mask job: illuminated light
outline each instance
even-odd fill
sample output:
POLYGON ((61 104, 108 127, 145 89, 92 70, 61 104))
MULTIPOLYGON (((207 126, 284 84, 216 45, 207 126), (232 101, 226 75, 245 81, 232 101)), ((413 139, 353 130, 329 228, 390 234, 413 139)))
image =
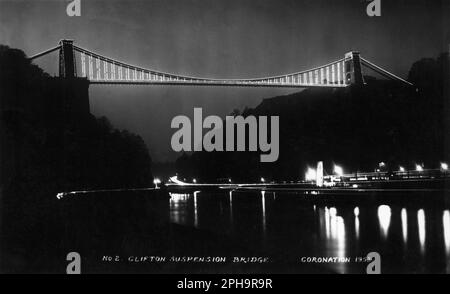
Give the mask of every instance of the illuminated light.
POLYGON ((423 171, 423 166, 417 164, 416 167, 416 171, 421 172, 423 171))
POLYGON ((193 182, 193 183, 197 183, 196 179, 194 177, 193 182))
POLYGON ((343 168, 341 166, 335 165, 334 168, 334 173, 339 176, 341 176, 345 173, 343 173, 343 168))
POLYGON ((446 249, 447 255, 450 255, 450 212, 449 210, 445 210, 443 214, 443 224, 444 238, 446 249))
POLYGON ((329 182, 325 182, 323 183, 325 187, 332 187, 336 185, 336 182, 335 184, 334 179, 333 179, 329 182))
POLYGON ((379 167, 384 167, 387 165, 383 162, 380 162, 379 165, 379 167))
POLYGON ((323 167, 323 163, 324 162, 320 161, 317 163, 316 178, 316 186, 321 187, 324 185, 323 167))
POLYGON ((353 184, 352 187, 354 188, 358 188, 358 185, 357 184, 353 184))
POLYGON ((405 208, 404 207, 401 211, 401 218, 402 228, 403 240, 405 244, 407 242, 408 232, 407 225, 408 227, 407 218, 407 212, 405 208))
POLYGON ((354 213, 355 217, 358 217, 360 212, 359 207, 355 207, 354 209, 354 213))
POLYGON ((265 180, 262 176, 260 180, 263 184, 265 181, 265 180))
POLYGON ((305 175, 305 180, 308 181, 315 181, 317 177, 317 173, 315 169, 311 168, 308 168, 308 169, 305 175))
POLYGON ((169 195, 171 197, 170 200, 174 202, 184 201, 188 200, 189 196, 190 196, 189 194, 181 193, 174 193, 170 192, 169 195))
POLYGON ((156 177, 153 181, 153 182, 155 185, 155 189, 158 189, 158 184, 162 183, 161 182, 161 180, 157 178, 156 177))
POLYGON ((426 236, 425 225, 425 214, 423 209, 419 209, 417 213, 418 224, 419 238, 420 243, 421 247, 421 251, 423 252, 425 248, 425 240, 426 236))
POLYGON ((389 230, 389 228, 391 220, 391 210, 389 206, 385 205, 380 205, 378 208, 378 216, 381 233, 383 237, 383 238, 387 238, 389 230))
POLYGON ((405 171, 404 167, 400 166, 399 169, 400 172, 405 172, 405 171))
POLYGON ((445 171, 449 170, 448 169, 448 164, 446 163, 441 163, 441 169, 445 171))
POLYGON ((177 179, 177 176, 174 176, 169 178, 171 182, 173 182, 174 183, 182 186, 188 184, 177 179))
POLYGON ((232 182, 231 178, 229 178, 228 181, 230 184, 232 182))

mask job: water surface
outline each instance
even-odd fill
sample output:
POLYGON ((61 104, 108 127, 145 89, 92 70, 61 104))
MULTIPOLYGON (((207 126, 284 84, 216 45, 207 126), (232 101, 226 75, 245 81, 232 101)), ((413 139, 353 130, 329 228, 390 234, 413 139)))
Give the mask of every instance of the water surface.
POLYGON ((261 191, 240 192, 236 191, 210 192, 197 191, 192 193, 171 193, 170 208, 170 220, 175 223, 225 235, 239 242, 242 246, 267 255, 285 264, 285 270, 289 271, 292 264, 302 264, 307 267, 313 264, 313 258, 335 257, 348 262, 328 262, 319 264, 330 270, 341 273, 364 273, 368 262, 363 259, 370 252, 375 251, 381 255, 382 272, 387 273, 413 272, 420 273, 429 273, 433 272, 450 273, 450 211, 447 200, 449 196, 437 192, 380 194, 374 195, 367 193, 347 195, 320 195, 313 193, 296 193, 261 191))

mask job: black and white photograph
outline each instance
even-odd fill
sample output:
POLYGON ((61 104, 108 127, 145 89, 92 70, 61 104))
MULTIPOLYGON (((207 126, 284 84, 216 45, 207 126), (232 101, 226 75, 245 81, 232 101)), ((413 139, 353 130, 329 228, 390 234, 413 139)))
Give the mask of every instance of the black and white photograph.
POLYGON ((126 274, 228 276, 221 280, 181 278, 171 284, 171 289, 277 289, 271 275, 338 274, 450 274, 450 0, 0 0, 0 274, 126 274), (246 275, 258 275, 265 278, 245 279, 246 275))

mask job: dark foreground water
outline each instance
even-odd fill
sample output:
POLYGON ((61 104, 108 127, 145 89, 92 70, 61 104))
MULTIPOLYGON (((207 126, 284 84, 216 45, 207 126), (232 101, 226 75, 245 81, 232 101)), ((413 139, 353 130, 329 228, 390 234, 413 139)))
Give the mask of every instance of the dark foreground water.
MULTIPOLYGON (((347 273, 366 273, 367 261, 363 259, 370 252, 378 252, 381 257, 381 273, 435 273, 450 273, 450 222, 449 195, 442 192, 428 192, 364 193, 348 195, 344 193, 331 195, 300 192, 296 193, 261 191, 234 191, 212 192, 197 191, 192 193, 170 193, 170 222, 223 235, 237 241, 242 248, 249 248, 260 257, 270 256, 271 260, 283 265, 283 272, 295 271, 296 266, 300 266, 304 269, 319 267, 332 272, 347 273), (332 262, 326 257, 333 257, 332 262)), ((232 256, 234 248, 229 248, 232 256)))
POLYGON ((31 211, 27 202, 20 202, 17 209, 3 209, 9 215, 3 215, 3 226, 0 232, 0 272, 48 272, 65 273, 68 261, 66 257, 69 252, 78 252, 83 260, 82 273, 339 273, 366 273, 368 252, 377 252, 381 256, 381 273, 450 273, 450 193, 441 191, 383 190, 371 191, 359 189, 347 190, 325 189, 321 191, 264 191, 256 190, 234 191, 224 190, 169 193, 163 189, 119 191, 99 191, 87 193, 73 193, 59 199, 53 196, 50 202, 31 211), (16 217, 23 207, 28 207, 29 213, 16 217))

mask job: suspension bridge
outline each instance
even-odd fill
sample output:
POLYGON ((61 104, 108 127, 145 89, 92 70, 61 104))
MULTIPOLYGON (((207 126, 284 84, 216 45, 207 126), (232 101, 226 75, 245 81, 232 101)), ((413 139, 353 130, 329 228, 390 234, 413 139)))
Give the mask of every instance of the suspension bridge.
POLYGON ((208 86, 254 87, 295 88, 311 88, 315 87, 332 88, 343 88, 353 84, 364 85, 363 68, 367 68, 374 71, 387 78, 399 81, 408 85, 412 84, 377 65, 361 57, 359 52, 353 51, 346 53, 342 58, 314 68, 292 73, 263 77, 243 79, 222 79, 190 76, 164 72, 158 70, 146 68, 110 58, 96 52, 75 45, 73 40, 61 40, 57 46, 34 55, 28 59, 33 60, 59 50, 59 77, 66 78, 82 77, 88 79, 91 84, 102 84, 111 85, 115 84, 134 85, 175 85, 208 86))

